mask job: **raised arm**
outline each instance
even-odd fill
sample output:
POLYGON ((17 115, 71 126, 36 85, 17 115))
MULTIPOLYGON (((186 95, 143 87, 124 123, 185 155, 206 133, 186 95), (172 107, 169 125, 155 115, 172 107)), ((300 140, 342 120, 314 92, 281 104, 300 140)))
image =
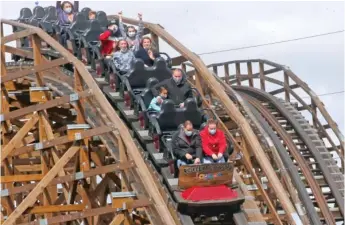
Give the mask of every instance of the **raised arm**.
POLYGON ((74 12, 79 12, 79 1, 74 1, 74 5, 73 6, 74 12))
POLYGON ((56 10, 58 14, 62 12, 61 3, 61 1, 56 1, 56 10))
POLYGON ((136 38, 139 42, 141 38, 142 38, 144 29, 144 25, 142 19, 142 14, 140 13, 138 13, 139 22, 138 26, 138 30, 136 36, 136 38))
POLYGON ((126 39, 126 35, 127 37, 126 33, 122 19, 122 12, 121 10, 118 14, 119 18, 119 30, 121 34, 122 37, 126 39))

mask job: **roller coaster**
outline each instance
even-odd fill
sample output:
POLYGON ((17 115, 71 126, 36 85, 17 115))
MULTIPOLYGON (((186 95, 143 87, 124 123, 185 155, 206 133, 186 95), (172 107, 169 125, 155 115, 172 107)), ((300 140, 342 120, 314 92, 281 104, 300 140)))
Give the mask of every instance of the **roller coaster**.
MULTIPOLYGON (((94 21, 87 20, 88 8, 82 9, 70 27, 64 28, 69 32, 68 47, 63 47, 58 41, 61 34, 55 7, 44 8, 37 6, 32 10, 24 7, 20 12, 20 18, 13 20, 1 19, 1 147, 1 224, 39 225, 48 224, 156 224, 234 224, 238 225, 291 224, 331 225, 344 223, 344 137, 317 95, 296 75, 288 67, 263 59, 229 61, 206 66, 197 55, 190 51, 158 24, 143 22, 145 35, 150 35, 162 57, 156 58, 153 67, 144 67, 142 60, 136 60, 131 70, 126 75, 120 75, 112 62, 101 55, 98 37, 109 20, 119 20, 118 16, 98 12, 94 21), (202 129, 206 116, 218 121, 228 140, 228 163, 219 164, 183 166, 178 170, 171 146, 171 136, 184 120, 191 120, 196 128, 202 129), (186 100, 184 109, 176 109, 171 101, 165 101, 157 117, 151 117, 147 107, 152 98, 151 87, 158 82, 170 77, 173 68, 181 68, 193 89, 193 99, 186 100), (182 190, 197 184, 210 192, 214 191, 213 184, 225 184, 228 191, 235 194, 230 198, 214 200, 194 201, 182 197, 182 190), (182 55, 172 58, 159 48, 159 43, 164 41, 182 55), (4 26, 12 26, 12 34, 4 36, 4 26), (214 173, 208 182, 202 181, 207 175, 201 173, 214 173), (16 41, 15 47, 6 44, 16 41), (301 98, 301 93, 308 98, 301 98)), ((123 22, 129 25, 138 25, 138 20, 123 17, 123 22)))

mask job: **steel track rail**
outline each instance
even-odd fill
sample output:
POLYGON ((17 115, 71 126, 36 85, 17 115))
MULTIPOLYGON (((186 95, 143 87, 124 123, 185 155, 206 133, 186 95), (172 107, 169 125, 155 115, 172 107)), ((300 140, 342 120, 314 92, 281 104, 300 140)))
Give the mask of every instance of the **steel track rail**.
MULTIPOLYGON (((343 216, 344 202, 343 193, 340 186, 336 184, 340 182, 333 178, 334 173, 332 173, 335 168, 329 169, 324 159, 321 155, 322 152, 319 151, 320 147, 315 145, 315 141, 320 141, 316 139, 312 140, 306 132, 306 128, 302 128, 298 121, 295 118, 285 107, 283 104, 274 97, 260 90, 247 87, 234 87, 234 89, 247 93, 249 95, 254 96, 258 99, 260 97, 273 104, 276 108, 283 116, 283 117, 287 119, 301 139, 305 144, 314 157, 324 176, 339 207, 340 211, 343 216)), ((318 184, 310 185, 310 187, 315 189, 314 185, 318 186, 318 184)), ((290 137, 290 143, 294 143, 290 137)), ((305 168, 301 165, 301 169, 305 168)), ((315 191, 314 194, 318 194, 315 191)), ((296 114, 297 111, 293 112, 296 114)), ((303 161, 305 160, 301 157, 303 161)), ((322 203, 318 201, 319 204, 322 203)), ((322 211, 325 212, 325 209, 322 211)))

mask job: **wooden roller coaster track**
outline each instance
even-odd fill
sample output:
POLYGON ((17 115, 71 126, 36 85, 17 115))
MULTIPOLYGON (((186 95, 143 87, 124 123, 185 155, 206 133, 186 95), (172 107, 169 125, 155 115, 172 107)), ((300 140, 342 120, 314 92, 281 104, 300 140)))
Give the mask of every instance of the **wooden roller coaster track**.
MULTIPOLYGON (((97 83, 83 64, 53 38, 39 28, 9 20, 1 19, 1 84, 2 104, 1 117, 2 139, 1 161, 3 172, 1 179, 2 224, 55 224, 62 223, 71 224, 82 221, 86 224, 176 224, 182 223, 172 201, 167 197, 166 192, 153 170, 144 159, 143 151, 133 139, 128 129, 104 96, 97 83), (32 51, 11 47, 5 44, 29 36, 32 41, 32 51), (62 56, 58 59, 50 60, 41 52, 42 42, 46 43, 62 56), (33 63, 6 63, 5 53, 15 54, 33 60, 33 63), (18 26, 23 30, 4 37, 3 32, 3 25, 18 26), (74 66, 74 76, 67 76, 60 67, 68 62, 74 66), (112 205, 107 205, 107 197, 111 197, 112 205)), ((231 84, 241 85, 247 79, 250 87, 254 87, 254 79, 259 77, 261 90, 265 90, 266 82, 272 82, 283 87, 269 93, 273 95, 285 92, 285 101, 289 103, 292 95, 299 102, 301 109, 305 109, 311 114, 314 126, 320 135, 330 143, 330 151, 336 151, 343 162, 344 144, 343 136, 319 99, 312 90, 293 73, 289 69, 265 60, 237 61, 206 66, 198 56, 191 52, 166 31, 160 25, 144 22, 144 26, 150 30, 153 40, 158 44, 160 39, 165 41, 182 55, 173 59, 173 65, 192 66, 193 70, 187 72, 191 81, 197 88, 203 97, 205 105, 209 106, 218 101, 221 105, 223 114, 230 119, 230 124, 220 123, 235 145, 235 154, 241 153, 242 159, 236 163, 239 169, 234 177, 247 197, 243 207, 248 222, 283 224, 306 224, 310 221, 316 221, 319 215, 311 216, 313 210, 308 211, 307 217, 297 205, 303 200, 303 196, 297 196, 294 189, 291 175, 285 174, 283 183, 276 171, 283 163, 273 163, 265 147, 265 140, 261 140, 258 133, 264 134, 262 130, 258 131, 247 117, 242 102, 232 96, 233 90, 231 84), (310 106, 294 92, 294 88, 302 88, 311 98, 310 106), (284 82, 266 76, 277 71, 284 71, 284 82), (225 74, 222 79, 216 77, 219 65, 224 67, 225 74), (229 64, 236 64, 236 75, 229 76, 229 64), (241 74, 240 63, 247 63, 248 75, 241 74), (252 64, 258 62, 260 66, 260 72, 253 75, 252 64), (338 146, 326 130, 331 130, 339 140, 338 146), (236 127, 240 136, 235 135, 228 130, 230 125, 236 127), (251 192, 247 189, 249 184, 257 185, 257 191, 251 192), (317 117, 321 114, 328 124, 324 126, 317 117), (266 178, 269 182, 269 187, 265 188, 261 178, 266 178), (264 64, 271 65, 274 69, 264 70, 264 64), (285 212, 283 216, 278 213, 277 206, 285 212), (265 213, 265 205, 269 208, 269 213, 265 213), (290 84, 290 79, 296 83, 290 84)), ((328 224, 335 222, 335 215, 321 206, 325 206, 324 198, 317 198, 317 191, 315 186, 314 196, 320 209, 320 218, 328 224)), ((343 208, 331 183, 327 180, 339 208, 343 208)), ((122 18, 125 23, 137 25, 138 21, 128 18, 122 18)), ((234 217, 234 221, 241 221, 240 217, 234 217)), ((212 111, 220 117, 219 111, 212 111)))

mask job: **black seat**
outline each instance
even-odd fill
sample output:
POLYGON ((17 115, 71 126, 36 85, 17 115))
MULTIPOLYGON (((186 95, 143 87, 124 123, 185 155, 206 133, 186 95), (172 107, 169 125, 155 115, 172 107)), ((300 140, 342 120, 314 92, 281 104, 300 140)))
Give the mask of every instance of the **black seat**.
POLYGON ((86 17, 81 13, 77 13, 76 15, 76 19, 71 25, 68 30, 69 36, 71 39, 75 39, 79 37, 79 35, 86 32, 86 30, 90 28, 90 21, 86 20, 86 17))
POLYGON ((152 77, 156 78, 159 82, 160 82, 171 77, 172 76, 172 72, 171 71, 167 66, 165 60, 161 58, 156 58, 153 67, 146 67, 144 66, 144 62, 140 59, 136 59, 135 64, 134 62, 133 68, 126 77, 130 86, 132 90, 137 89, 145 88, 146 82, 148 80, 152 77))
POLYGON ((47 15, 39 22, 39 27, 43 29, 46 32, 50 34, 54 33, 54 24, 57 23, 58 19, 57 15, 56 8, 52 6, 48 7, 47 7, 46 11, 47 15))
POLYGON ((23 23, 28 22, 28 21, 33 15, 32 11, 30 10, 32 9, 26 8, 22 8, 20 11, 20 17, 18 19, 19 22, 23 23))
POLYGON ((81 13, 77 13, 76 15, 76 19, 69 28, 68 30, 67 28, 67 33, 68 35, 67 40, 70 40, 72 44, 73 53, 80 59, 81 59, 80 47, 81 43, 80 41, 81 37, 90 27, 90 21, 85 19, 87 18, 81 13))
POLYGON ((149 106, 149 105, 151 101, 154 97, 153 92, 152 94, 151 88, 159 82, 156 78, 153 77, 149 79, 146 84, 146 87, 140 95, 140 96, 142 103, 141 107, 142 111, 146 111, 149 106))
POLYGON ((83 13, 85 17, 88 21, 89 13, 91 10, 90 8, 86 7, 84 7, 81 11, 82 15, 83 13))
POLYGON ((106 29, 108 24, 108 21, 106 13, 102 11, 98 11, 96 14, 96 20, 98 20, 100 24, 100 26, 104 29, 106 29))
POLYGON ((40 6, 36 6, 33 11, 33 16, 29 19, 28 24, 32 25, 33 26, 37 26, 38 28, 39 23, 45 16, 45 12, 44 8, 40 6))
POLYGON ((203 118, 202 113, 198 108, 196 102, 192 99, 187 99, 185 102, 185 108, 175 108, 175 105, 173 101, 168 99, 164 101, 161 107, 161 110, 157 117, 157 120, 160 127, 161 132, 165 132, 176 131, 176 130, 180 124, 184 123, 186 120, 190 120, 192 122, 195 129, 199 129, 201 125, 203 122, 203 118))
POLYGON ((98 39, 100 34, 103 32, 100 25, 99 21, 95 20, 94 20, 90 22, 90 28, 81 36, 81 40, 82 46, 80 46, 86 50, 87 61, 90 62, 91 62, 91 56, 92 52, 96 52, 100 47, 100 42, 98 39))

